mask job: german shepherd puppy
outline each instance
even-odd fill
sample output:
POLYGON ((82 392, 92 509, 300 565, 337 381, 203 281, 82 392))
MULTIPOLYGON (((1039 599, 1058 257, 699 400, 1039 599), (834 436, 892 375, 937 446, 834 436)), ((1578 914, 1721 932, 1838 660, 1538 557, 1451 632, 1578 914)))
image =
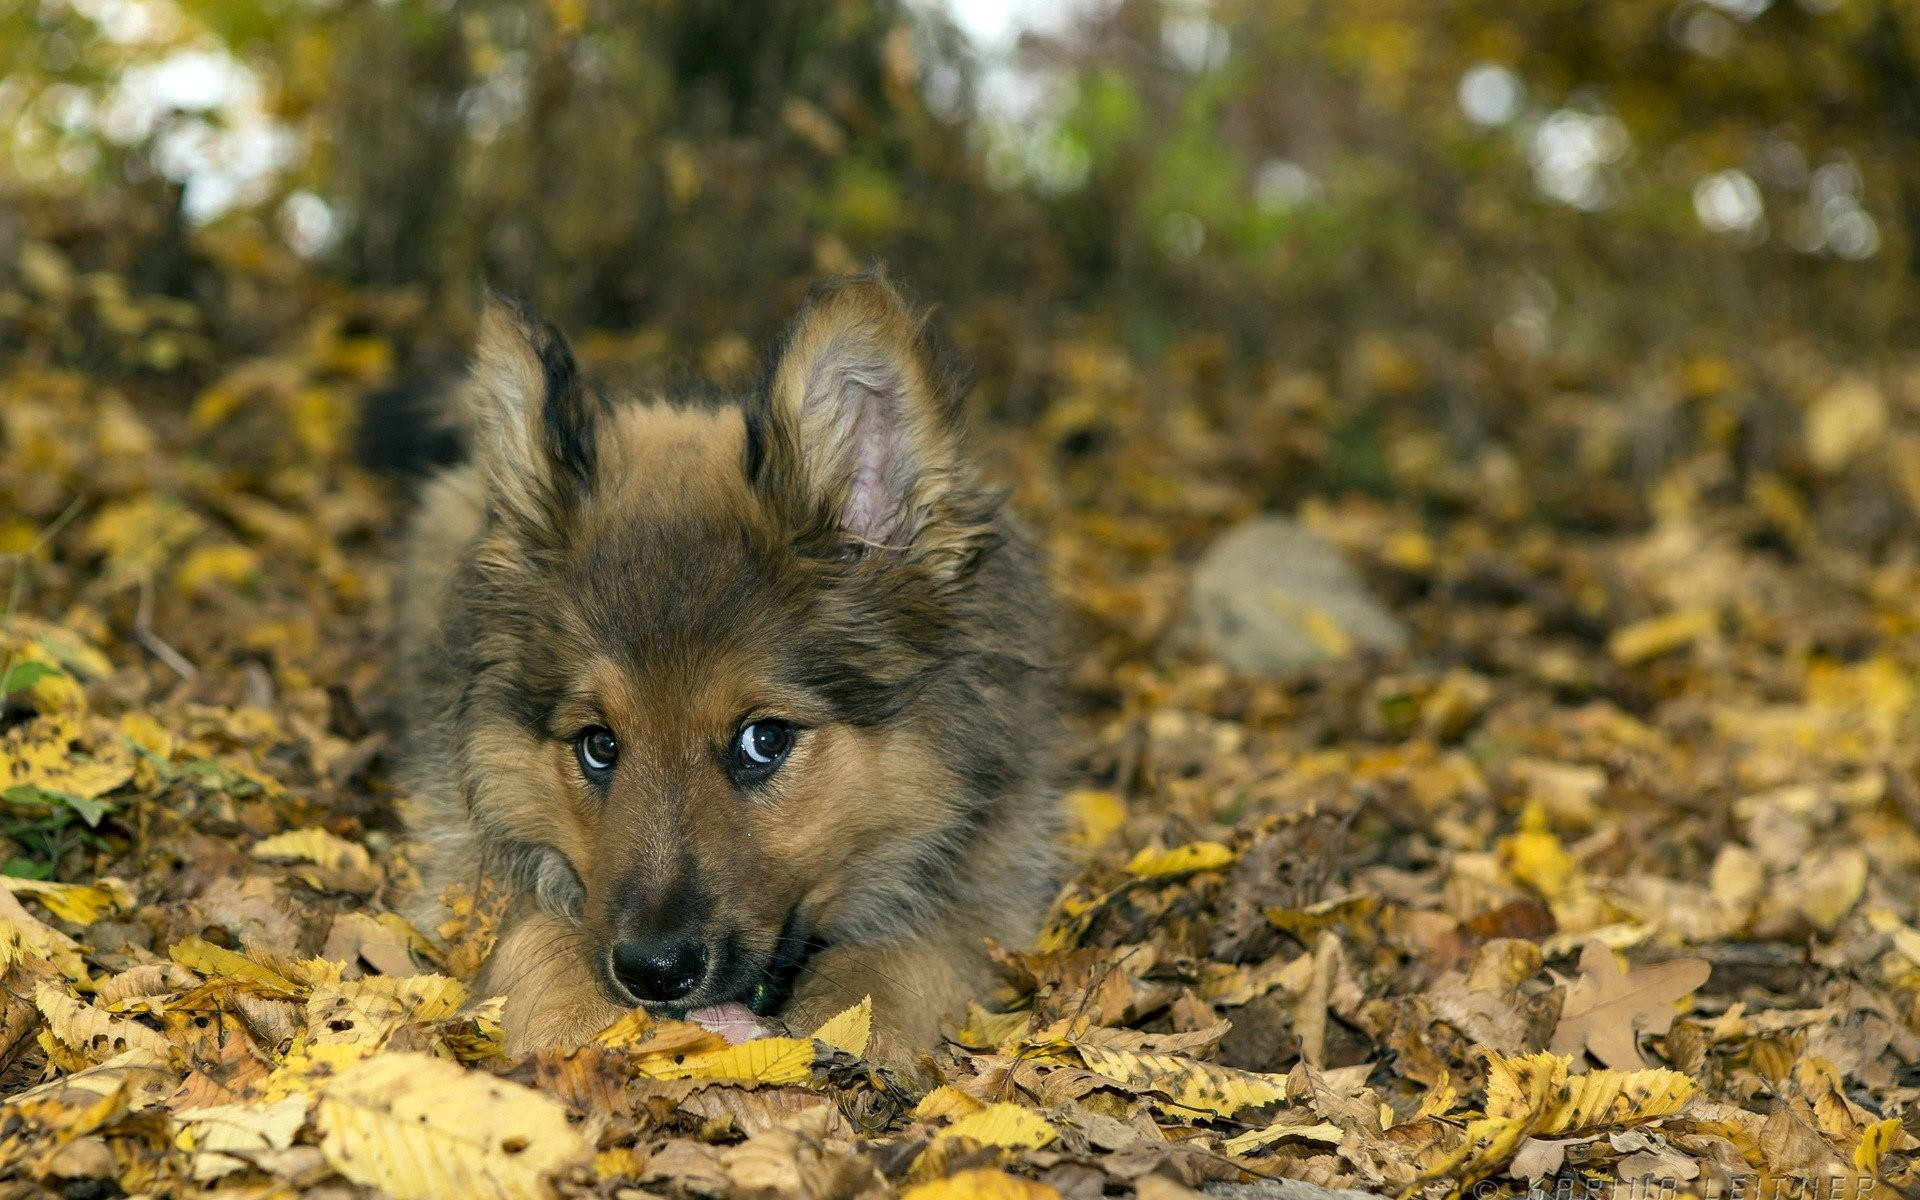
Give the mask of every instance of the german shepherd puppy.
POLYGON ((398 620, 408 744, 406 775, 428 850, 428 893, 489 880, 513 897, 479 987, 506 997, 505 1027, 513 1051, 586 1038, 636 1006, 716 1020, 775 1018, 800 1032, 871 994, 877 1057, 905 1064, 937 1041, 940 1022, 986 982, 985 938, 1023 941, 1048 898, 1057 809, 1051 601, 1036 552, 963 453, 958 394, 914 313, 885 280, 868 274, 819 286, 771 356, 760 387, 740 397, 613 394, 583 379, 561 334, 511 303, 490 300, 463 395, 473 460, 428 484, 408 541, 398 620))

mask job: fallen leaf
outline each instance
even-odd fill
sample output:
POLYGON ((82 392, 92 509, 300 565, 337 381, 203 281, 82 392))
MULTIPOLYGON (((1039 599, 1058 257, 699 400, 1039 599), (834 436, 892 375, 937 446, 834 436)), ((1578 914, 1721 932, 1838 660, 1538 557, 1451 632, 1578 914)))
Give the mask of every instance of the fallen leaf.
POLYGON ((940 1139, 968 1139, 985 1145, 1014 1149, 1037 1149, 1050 1143, 1058 1137, 1058 1131, 1045 1119, 1027 1108, 1012 1103, 998 1103, 983 1107, 958 1118, 940 1134, 940 1139))
POLYGON ((534 1091, 421 1053, 379 1055, 349 1067, 323 1089, 314 1115, 327 1162, 348 1179, 401 1200, 442 1200, 454 1196, 493 1200, 551 1197, 550 1176, 564 1166, 587 1159, 589 1148, 561 1105, 534 1091))
POLYGON ((1216 869, 1231 864, 1236 856, 1230 848, 1219 843, 1203 841, 1185 844, 1171 849, 1143 848, 1128 862, 1126 869, 1129 874, 1142 879, 1188 873, 1199 870, 1216 869))
POLYGON ((1610 949, 1598 941, 1589 941, 1580 960, 1581 976, 1569 985, 1560 1020, 1549 1046, 1556 1055, 1578 1055, 1586 1050, 1605 1065, 1620 1071, 1644 1067, 1638 1044, 1639 1035, 1665 1035, 1676 1015, 1675 1004, 1705 984, 1712 968, 1700 959, 1680 959, 1623 972, 1610 949))
POLYGON ((636 1072, 654 1079, 715 1079, 767 1084, 803 1083, 811 1078, 815 1047, 810 1039, 770 1037, 756 1039, 722 1049, 686 1054, 653 1054, 640 1058, 635 1065, 636 1072))
POLYGON ((865 1054, 871 1037, 872 1025, 872 999, 869 994, 856 1004, 824 1022, 812 1035, 813 1039, 857 1057, 865 1054))

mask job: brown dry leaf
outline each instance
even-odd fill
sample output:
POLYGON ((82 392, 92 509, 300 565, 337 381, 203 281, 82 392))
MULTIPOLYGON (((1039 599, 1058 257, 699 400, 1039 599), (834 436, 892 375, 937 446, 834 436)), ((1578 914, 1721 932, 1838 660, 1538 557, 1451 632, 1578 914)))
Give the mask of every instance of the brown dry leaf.
POLYGON ((1344 1138, 1344 1131, 1337 1125, 1325 1121, 1314 1123, 1279 1123, 1260 1129, 1255 1129, 1225 1140, 1221 1145, 1229 1154, 1246 1155, 1291 1140, 1338 1146, 1344 1138))
POLYGON ((313 1105, 311 1097, 291 1096, 265 1104, 232 1104, 196 1109, 184 1123, 175 1139, 176 1147, 192 1155, 191 1173, 196 1182, 207 1183, 247 1167, 261 1152, 287 1149, 304 1126, 313 1105))
POLYGON ((42 983, 33 993, 34 1004, 46 1021, 47 1032, 62 1045, 98 1064, 130 1051, 137 1051, 151 1056, 155 1061, 165 1061, 171 1053, 171 1045, 162 1034, 129 1018, 115 1017, 70 995, 65 989, 49 983, 42 983))
POLYGON ((1580 960, 1581 976, 1568 986, 1565 1004, 1549 1047, 1555 1054, 1576 1056, 1589 1051, 1607 1067, 1627 1071, 1644 1066, 1637 1043, 1640 1034, 1665 1035, 1677 1014, 1674 1005, 1706 983, 1712 969, 1700 959, 1684 959, 1622 971, 1611 950, 1597 940, 1588 942, 1580 960))

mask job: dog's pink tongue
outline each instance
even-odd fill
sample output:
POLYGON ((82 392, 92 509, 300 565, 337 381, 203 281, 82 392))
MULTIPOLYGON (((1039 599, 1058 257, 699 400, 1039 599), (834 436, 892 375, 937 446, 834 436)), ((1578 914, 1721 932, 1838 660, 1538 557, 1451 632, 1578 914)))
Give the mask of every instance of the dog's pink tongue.
POLYGON ((753 1013, 743 1003, 729 1002, 706 1006, 688 1011, 687 1018, 720 1035, 730 1044, 737 1044, 768 1035, 768 1031, 758 1023, 753 1013))

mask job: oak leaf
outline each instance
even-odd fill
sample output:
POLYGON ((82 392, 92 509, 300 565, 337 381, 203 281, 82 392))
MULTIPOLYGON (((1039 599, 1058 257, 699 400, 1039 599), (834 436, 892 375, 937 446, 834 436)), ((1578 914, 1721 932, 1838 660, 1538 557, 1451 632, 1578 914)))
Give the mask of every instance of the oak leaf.
POLYGON ((1645 1066, 1637 1044, 1640 1034, 1665 1035, 1676 1015, 1675 1004, 1705 984, 1712 968, 1701 959, 1681 959, 1622 971, 1612 952, 1598 941, 1589 941, 1580 960, 1581 976, 1569 985, 1561 1017, 1549 1046, 1555 1054, 1579 1056, 1585 1050, 1611 1069, 1628 1070, 1645 1066))

